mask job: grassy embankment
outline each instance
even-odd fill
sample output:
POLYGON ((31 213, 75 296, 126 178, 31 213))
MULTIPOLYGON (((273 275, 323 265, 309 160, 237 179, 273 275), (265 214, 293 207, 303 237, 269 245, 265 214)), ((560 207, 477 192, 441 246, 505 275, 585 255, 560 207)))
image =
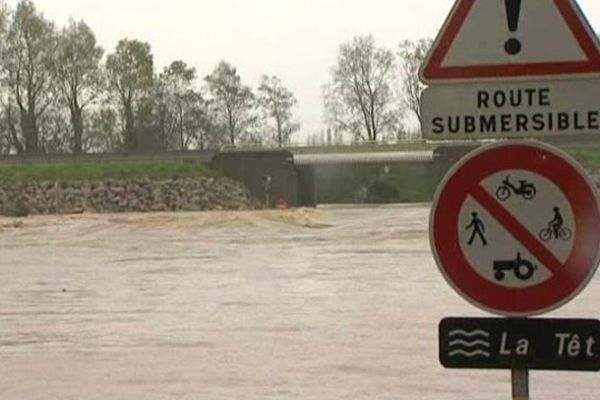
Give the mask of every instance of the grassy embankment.
POLYGON ((567 148, 564 150, 583 165, 586 169, 591 170, 600 170, 600 145, 598 146, 586 146, 567 148))
POLYGON ((108 161, 104 162, 27 164, 0 165, 0 181, 28 181, 41 180, 50 181, 83 180, 124 179, 142 178, 157 179, 214 175, 215 173, 207 165, 186 161, 164 161, 137 161, 115 162, 108 161))
MULTIPOLYGON (((317 173, 317 190, 320 203, 349 203, 361 200, 372 203, 405 202, 423 202, 430 201, 441 177, 435 175, 429 164, 405 164, 387 168, 383 166, 331 167, 320 168, 317 173), (368 190, 366 195, 365 190, 361 192, 361 187, 368 190)), ((204 164, 187 161, 130 161, 126 162, 93 162, 85 163, 0 165, 0 180, 20 181, 35 180, 61 181, 66 180, 91 180, 145 178, 154 179, 215 175, 217 173, 204 164)), ((565 150, 587 168, 600 170, 600 145, 570 147, 565 150)), ((410 150, 424 149, 418 146, 410 150)), ((396 150, 409 150, 405 148, 396 150)))

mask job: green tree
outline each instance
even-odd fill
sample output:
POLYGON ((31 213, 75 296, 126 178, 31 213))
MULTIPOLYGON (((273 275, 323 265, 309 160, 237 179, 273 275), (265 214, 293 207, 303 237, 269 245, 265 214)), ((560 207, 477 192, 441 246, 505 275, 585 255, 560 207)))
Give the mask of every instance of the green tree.
POLYGON ((44 114, 53 102, 53 93, 52 68, 57 43, 54 25, 38 12, 32 2, 28 0, 22 0, 17 6, 7 33, 1 61, 4 74, 4 84, 8 91, 8 97, 5 106, 6 121, 10 125, 11 139, 18 152, 35 153, 42 151, 43 144, 40 143, 40 121, 44 114))
MULTIPOLYGON (((5 87, 1 87, 0 98, 0 154, 8 154, 13 148, 13 140, 11 132, 11 128, 15 128, 14 124, 11 126, 8 121, 7 110, 10 106, 10 103, 8 103, 6 94, 5 87)), ((2 1, 0 1, 0 56, 4 57, 6 49, 6 37, 9 20, 9 14, 10 12, 7 5, 2 1)), ((6 80, 2 78, 2 85, 6 84, 6 80)))
POLYGON ((115 108, 108 104, 104 104, 90 110, 88 126, 88 133, 84 138, 84 148, 89 152, 109 152, 122 147, 122 136, 118 130, 118 112, 115 108))
POLYGON ((420 82, 419 75, 419 70, 432 44, 433 40, 424 38, 416 41, 407 40, 400 43, 399 48, 400 65, 402 85, 402 99, 406 107, 416 116, 420 123, 422 122, 420 109, 421 103, 421 95, 426 86, 420 82))
POLYGON ((240 140, 244 140, 244 135, 249 135, 249 131, 256 121, 256 117, 253 113, 255 96, 252 92, 251 88, 242 84, 241 79, 235 68, 226 62, 222 60, 212 73, 205 78, 210 93, 212 97, 212 103, 218 124, 225 130, 227 137, 227 143, 233 145, 240 140))
POLYGON ((122 39, 118 44, 115 51, 107 57, 106 66, 110 88, 118 95, 123 123, 123 142, 126 151, 134 152, 139 150, 140 144, 140 133, 136 127, 136 118, 143 102, 152 88, 154 72, 153 65, 153 57, 150 44, 135 40, 122 39))
POLYGON ((40 152, 47 153, 64 153, 69 151, 71 147, 70 145, 69 126, 69 118, 64 108, 57 102, 53 102, 42 116, 38 123, 40 134, 40 152))
POLYGON ((290 142, 290 138, 293 133, 300 129, 300 125, 292 121, 292 109, 298 104, 297 100, 292 92, 284 86, 279 78, 275 76, 270 76, 262 75, 258 89, 258 104, 274 122, 274 142, 280 147, 282 147, 290 142))
POLYGON ((377 46, 372 35, 356 37, 351 41, 341 45, 336 64, 332 71, 332 80, 324 89, 325 106, 329 122, 335 130, 348 132, 361 140, 376 141, 383 135, 394 135, 399 128, 401 112, 394 95, 395 75, 394 67, 395 59, 393 52, 387 49, 377 46))
POLYGON ((61 32, 59 36, 57 56, 54 70, 57 83, 57 87, 61 100, 69 108, 71 126, 73 134, 71 145, 71 150, 75 153, 81 153, 83 148, 84 122, 83 110, 98 97, 102 89, 103 78, 100 63, 104 50, 98 46, 93 32, 83 21, 77 22, 70 20, 68 24, 61 32))
POLYGON ((11 12, 8 6, 4 1, 0 0, 0 54, 4 54, 6 50, 6 38, 8 27, 10 23, 10 16, 11 12))
POLYGON ((157 81, 158 117, 158 122, 161 140, 164 149, 188 150, 195 145, 204 149, 207 125, 206 103, 201 94, 195 87, 196 77, 196 70, 182 61, 175 61, 163 70, 157 81))

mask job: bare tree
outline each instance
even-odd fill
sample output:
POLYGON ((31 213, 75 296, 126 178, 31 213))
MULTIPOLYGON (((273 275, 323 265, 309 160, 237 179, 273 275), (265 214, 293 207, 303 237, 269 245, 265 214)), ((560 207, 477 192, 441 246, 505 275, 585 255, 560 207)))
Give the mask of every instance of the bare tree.
POLYGON ((217 116, 218 122, 226 132, 228 144, 235 145, 240 139, 244 141, 244 136, 250 136, 250 130, 252 126, 256 121, 256 117, 253 114, 255 96, 252 92, 251 88, 242 84, 241 79, 236 69, 225 61, 221 61, 214 71, 210 75, 205 78, 209 91, 212 97, 212 105, 217 116))
POLYGON ((57 56, 54 69, 59 94, 62 102, 68 107, 73 135, 71 142, 71 150, 75 153, 81 153, 83 148, 84 124, 84 109, 97 98, 101 92, 103 80, 100 64, 104 51, 101 47, 97 46, 96 39, 92 31, 83 21, 77 22, 70 20, 68 24, 61 32, 59 36, 57 56))
POLYGON ((392 51, 376 46, 373 36, 356 37, 351 41, 340 46, 337 63, 332 72, 332 82, 324 87, 325 107, 330 124, 337 130, 349 132, 361 140, 375 141, 383 134, 394 133, 401 118, 401 112, 394 96, 394 55, 392 51))
POLYGON ((4 51, 6 46, 5 42, 6 38, 7 30, 9 25, 10 19, 10 10, 5 2, 5 1, 0 0, 0 37, 2 38, 2 42, 0 42, 0 50, 4 51))
POLYGON ((158 103, 158 124, 163 148, 170 149, 186 150, 194 147, 205 148, 206 138, 208 126, 206 106, 206 102, 195 84, 196 78, 196 70, 182 61, 175 61, 165 68, 158 78, 156 85, 156 96, 158 103))
POLYGON ((100 105, 90 109, 87 127, 87 134, 84 138, 83 147, 86 152, 109 152, 114 151, 123 147, 123 138, 121 133, 118 128, 119 116, 118 108, 108 101, 100 105))
POLYGON ((399 49, 400 65, 402 80, 402 99, 408 110, 412 111, 421 123, 421 114, 420 110, 421 100, 421 95, 426 86, 419 81, 419 70, 432 44, 432 39, 421 39, 417 41, 405 41, 399 44, 399 49))
POLYGON ((275 125, 274 130, 275 131, 274 140, 278 147, 282 147, 289 143, 291 135, 296 131, 300 129, 300 125, 292 121, 292 109, 298 104, 297 100, 292 92, 284 86, 279 78, 275 76, 270 76, 262 75, 258 89, 258 103, 273 121, 275 125))
POLYGON ((53 101, 53 86, 51 68, 56 48, 56 35, 54 25, 38 12, 32 2, 28 0, 22 0, 17 6, 8 30, 1 60, 4 74, 3 81, 9 92, 4 107, 13 145, 19 152, 36 153, 42 151, 43 147, 40 143, 40 120, 53 101))
MULTIPOLYGON (((10 120, 14 113, 12 110, 13 106, 10 102, 6 87, 1 87, 0 98, 0 154, 10 153, 15 148, 20 154, 23 148, 17 148, 16 144, 13 145, 14 141, 13 137, 17 137, 16 126, 14 120, 10 120)), ((0 1, 0 54, 3 58, 6 53, 6 38, 10 15, 10 11, 7 5, 4 1, 0 1)), ((6 72, 4 68, 0 68, 2 86, 7 85, 6 72)))
POLYGON ((10 134, 10 127, 8 123, 5 107, 0 110, 0 155, 5 154, 9 154, 13 148, 12 144, 12 140, 10 134))
POLYGON ((69 135, 69 116, 67 111, 57 102, 53 102, 39 120, 38 125, 40 133, 40 151, 44 153, 65 153, 71 151, 71 138, 69 135))
POLYGON ((139 133, 136 127, 136 118, 142 104, 152 87, 154 74, 153 59, 150 44, 134 40, 122 39, 118 44, 114 53, 109 55, 106 62, 108 77, 110 86, 118 96, 120 101, 122 117, 124 121, 123 134, 126 151, 139 151, 139 133))

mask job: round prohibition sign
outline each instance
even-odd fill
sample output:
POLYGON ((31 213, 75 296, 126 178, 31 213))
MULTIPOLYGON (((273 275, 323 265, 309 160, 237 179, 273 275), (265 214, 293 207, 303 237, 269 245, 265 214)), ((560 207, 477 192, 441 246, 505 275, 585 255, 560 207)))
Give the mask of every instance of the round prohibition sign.
POLYGON ((509 141, 476 150, 460 161, 446 176, 435 196, 430 217, 430 242, 438 267, 451 286, 464 298, 478 307, 494 313, 509 316, 528 316, 541 314, 557 308, 574 298, 590 281, 600 261, 600 210, 598 198, 593 184, 582 167, 568 156, 548 145, 525 141, 509 141))

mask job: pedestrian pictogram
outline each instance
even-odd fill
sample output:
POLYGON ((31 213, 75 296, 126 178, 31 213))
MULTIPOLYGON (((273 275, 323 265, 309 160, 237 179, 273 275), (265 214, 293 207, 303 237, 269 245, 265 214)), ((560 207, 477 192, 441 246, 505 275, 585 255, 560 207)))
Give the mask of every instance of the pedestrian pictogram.
POLYGON ((600 211, 594 186, 583 169, 569 157, 548 145, 519 141, 495 145, 478 150, 466 157, 448 174, 435 197, 430 223, 431 244, 438 266, 451 285, 465 298, 479 307, 502 315, 525 316, 540 314, 554 309, 572 299, 590 280, 600 261, 600 211))
POLYGON ((428 84, 444 81, 529 78, 553 76, 596 75, 600 73, 600 47, 594 33, 575 0, 522 1, 518 0, 457 0, 455 5, 424 63, 421 73, 421 79, 428 84))
POLYGON ((477 212, 473 212, 472 215, 473 218, 470 224, 466 228, 466 230, 471 230, 472 234, 468 242, 469 246, 473 245, 475 238, 478 237, 481 241, 484 246, 487 246, 487 241, 485 237, 485 225, 479 217, 477 212))

